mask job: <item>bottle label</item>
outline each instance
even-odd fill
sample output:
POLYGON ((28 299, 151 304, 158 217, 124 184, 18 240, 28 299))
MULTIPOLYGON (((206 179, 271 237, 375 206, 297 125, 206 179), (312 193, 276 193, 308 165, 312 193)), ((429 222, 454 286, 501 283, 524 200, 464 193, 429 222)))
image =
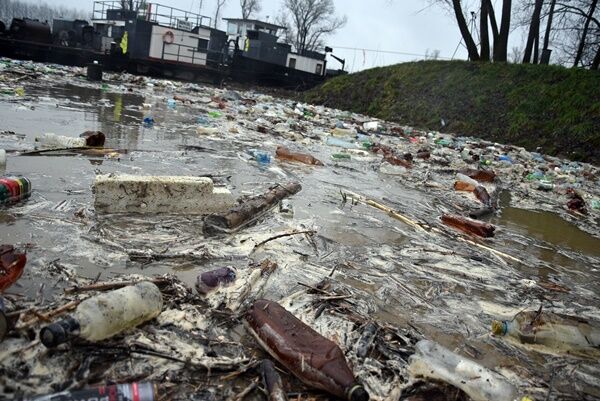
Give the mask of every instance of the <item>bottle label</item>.
POLYGON ((155 401, 154 386, 150 383, 134 383, 130 384, 125 384, 105 386, 92 389, 88 389, 76 391, 67 391, 55 394, 38 397, 30 399, 29 401, 155 401))

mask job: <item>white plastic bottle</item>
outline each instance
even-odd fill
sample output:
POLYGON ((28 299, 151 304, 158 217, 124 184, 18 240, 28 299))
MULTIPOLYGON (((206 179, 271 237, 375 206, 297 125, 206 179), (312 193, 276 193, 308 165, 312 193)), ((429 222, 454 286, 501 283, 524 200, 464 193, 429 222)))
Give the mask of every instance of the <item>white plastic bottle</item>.
POLYGON ((42 147, 47 148, 67 148, 86 147, 86 138, 78 137, 72 137, 57 135, 53 133, 44 133, 41 137, 37 137, 36 140, 42 147))
POLYGON ((139 325, 158 316, 162 310, 163 301, 159 288, 153 283, 147 281, 98 295, 81 302, 71 316, 59 322, 51 324, 40 331, 40 338, 43 344, 50 348, 65 342, 74 336, 90 341, 99 341, 113 336, 121 332, 139 325))
POLYGON ((474 401, 515 401, 518 395, 517 389, 500 375, 488 369, 469 359, 457 354, 434 342, 427 340, 420 340, 415 347, 416 353, 410 357, 408 369, 412 377, 424 377, 444 381, 462 390, 474 401))
POLYGON ((600 327, 584 319, 546 312, 530 311, 525 311, 517 314, 512 320, 498 321, 492 321, 492 328, 493 334, 501 336, 508 335, 518 339, 523 343, 540 344, 559 350, 582 350, 600 347, 600 327))

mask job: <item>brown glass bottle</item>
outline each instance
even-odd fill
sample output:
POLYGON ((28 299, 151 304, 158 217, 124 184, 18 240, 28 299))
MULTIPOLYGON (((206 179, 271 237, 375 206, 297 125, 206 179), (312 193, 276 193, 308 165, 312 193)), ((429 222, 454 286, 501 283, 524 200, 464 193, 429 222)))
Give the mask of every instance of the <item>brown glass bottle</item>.
POLYGON ((441 219, 446 225, 451 226, 460 230, 466 233, 471 234, 477 235, 483 237, 493 237, 494 235, 495 227, 489 224, 467 218, 461 216, 451 215, 444 214, 441 219))
POLYGON ((250 309, 246 318, 250 331, 264 349, 303 382, 309 386, 326 391, 336 396, 349 401, 367 401, 369 396, 362 386, 357 382, 347 363, 343 353, 339 346, 321 335, 298 319, 276 302, 265 300, 257 300, 250 309))
POLYGON ((277 158, 293 161, 295 161, 310 165, 316 165, 323 166, 323 163, 311 155, 302 153, 292 152, 287 148, 279 145, 276 151, 277 158))

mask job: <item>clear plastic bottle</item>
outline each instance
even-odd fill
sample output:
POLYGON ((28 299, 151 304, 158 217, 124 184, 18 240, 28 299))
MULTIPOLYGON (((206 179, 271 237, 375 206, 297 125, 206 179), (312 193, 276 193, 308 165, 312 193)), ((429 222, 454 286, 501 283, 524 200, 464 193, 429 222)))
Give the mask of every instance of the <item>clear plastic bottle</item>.
POLYGON ((53 133, 45 133, 40 137, 36 138, 36 142, 38 142, 42 147, 47 148, 65 148, 86 147, 86 139, 79 137, 72 137, 57 135, 53 133))
POLYGON ((456 180, 462 182, 466 183, 474 187, 476 187, 480 185, 479 182, 472 178, 466 175, 461 173, 457 173, 456 176, 456 180))
POLYGON ((519 340, 523 343, 540 344, 560 350, 579 350, 596 347, 600 347, 600 326, 584 319, 546 312, 530 311, 519 312, 512 320, 492 321, 492 333, 501 336, 511 336, 519 340))
POLYGON ((415 354, 410 357, 408 370, 413 377, 425 377, 446 382, 464 391, 474 401, 513 401, 517 399, 517 389, 500 375, 488 369, 469 359, 457 354, 434 342, 427 340, 420 340, 415 347, 415 354))
POLYGON ((99 341, 113 336, 123 331, 137 326, 158 316, 162 310, 163 300, 159 289, 154 283, 147 281, 98 295, 82 302, 71 316, 59 322, 51 324, 40 331, 41 342, 48 347, 54 347, 69 340, 73 335, 89 341, 99 341))

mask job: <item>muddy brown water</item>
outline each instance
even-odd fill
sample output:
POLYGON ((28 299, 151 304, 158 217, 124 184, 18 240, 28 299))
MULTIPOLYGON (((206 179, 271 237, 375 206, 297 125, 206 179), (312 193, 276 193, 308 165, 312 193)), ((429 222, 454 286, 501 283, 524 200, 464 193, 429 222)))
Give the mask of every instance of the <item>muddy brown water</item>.
MULTIPOLYGON (((171 272, 192 286, 198 273, 227 264, 242 268, 252 259, 274 257, 281 266, 270 284, 266 296, 275 300, 298 289, 298 282, 315 283, 335 270, 335 278, 373 297, 378 308, 373 317, 395 324, 414 324, 424 335, 466 353, 487 366, 511 368, 521 375, 549 380, 548 364, 558 357, 507 344, 489 335, 489 322, 498 316, 507 317, 525 308, 556 307, 563 312, 600 319, 600 239, 551 213, 512 208, 504 195, 501 212, 489 220, 499 228, 495 239, 482 242, 524 260, 525 264, 505 263, 490 254, 444 236, 416 232, 381 212, 363 205, 342 204, 340 190, 354 191, 389 203, 416 219, 438 225, 437 216, 450 208, 445 199, 430 196, 426 188, 406 185, 377 171, 377 162, 355 160, 335 164, 330 156, 340 150, 321 144, 298 145, 281 138, 253 136, 205 137, 196 135, 196 116, 205 115, 204 110, 178 105, 175 111, 166 107, 165 94, 106 92, 94 87, 67 84, 47 87, 26 86, 28 98, 19 102, 0 96, 0 129, 26 135, 23 140, 0 136, 0 146, 10 151, 31 148, 35 137, 45 132, 74 136, 86 130, 102 130, 107 136, 106 146, 130 151, 118 160, 86 157, 8 156, 7 173, 27 176, 35 189, 30 200, 0 211, 0 243, 30 244, 26 273, 10 293, 49 298, 68 283, 49 280, 48 270, 60 266, 92 279, 100 273, 102 281, 126 273, 157 274, 171 272), (235 236, 205 240, 200 218, 181 216, 96 216, 93 212, 93 194, 90 188, 97 172, 157 175, 213 175, 237 196, 259 193, 276 181, 300 180, 304 190, 291 199, 295 212, 293 219, 279 214, 276 210, 235 236), (323 169, 274 161, 266 168, 248 159, 247 149, 258 148, 273 152, 279 143, 309 152, 328 164, 323 169), (311 243, 304 237, 289 237, 253 253, 249 252, 257 240, 295 228, 315 228, 319 233, 311 243), (558 283, 570 292, 548 292, 537 287, 536 282, 558 283), (140 121, 150 113, 157 122, 153 128, 144 128, 140 121), (153 103, 152 112, 140 110, 142 103, 153 103), (185 145, 199 146, 206 150, 184 150, 185 145), (81 219, 74 214, 82 210, 87 217, 81 219)), ((223 117, 216 123, 227 124, 223 117)))

